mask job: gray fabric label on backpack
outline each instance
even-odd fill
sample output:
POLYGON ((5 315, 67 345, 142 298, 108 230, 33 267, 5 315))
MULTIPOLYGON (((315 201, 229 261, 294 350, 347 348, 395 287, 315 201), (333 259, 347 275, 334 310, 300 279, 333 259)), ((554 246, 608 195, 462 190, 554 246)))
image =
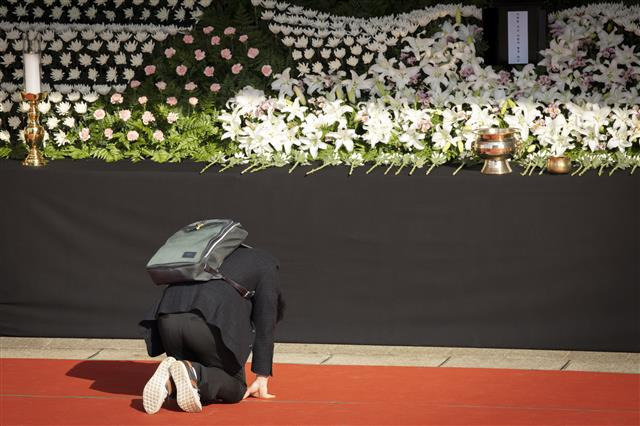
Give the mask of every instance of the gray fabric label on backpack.
POLYGON ((197 252, 191 251, 186 251, 188 252, 184 252, 182 256, 184 258, 195 258, 197 252))

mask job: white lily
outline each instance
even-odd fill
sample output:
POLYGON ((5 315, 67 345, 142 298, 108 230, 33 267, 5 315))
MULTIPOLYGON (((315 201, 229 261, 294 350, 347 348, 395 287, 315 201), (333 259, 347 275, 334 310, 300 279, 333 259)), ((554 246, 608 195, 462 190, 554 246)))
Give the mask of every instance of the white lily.
POLYGON ((297 79, 291 78, 290 73, 290 68, 287 68, 281 72, 283 73, 275 74, 274 76, 274 80, 271 85, 271 88, 278 91, 280 95, 290 96, 294 96, 293 85, 299 85, 300 83, 297 79))
POLYGON ((241 114, 239 110, 232 110, 232 111, 220 114, 217 119, 222 123, 222 127, 224 131, 220 139, 226 139, 237 140, 243 133, 242 121, 241 114))
POLYGON ((287 117, 287 121, 291 121, 295 119, 302 121, 305 119, 305 114, 308 109, 306 106, 301 106, 299 98, 296 97, 293 102, 287 99, 283 99, 283 105, 278 108, 280 112, 284 113, 287 117))
POLYGON ((338 150, 344 146, 347 151, 349 152, 353 151, 354 145, 354 140, 357 136, 355 130, 349 128, 345 125, 341 125, 336 131, 327 133, 326 137, 334 139, 335 143, 335 149, 338 150))
POLYGON ((349 92, 353 91, 356 97, 357 98, 361 97, 363 90, 371 90, 376 82, 371 78, 367 78, 367 74, 358 75, 355 71, 351 70, 351 79, 344 80, 343 83, 348 93, 349 92))

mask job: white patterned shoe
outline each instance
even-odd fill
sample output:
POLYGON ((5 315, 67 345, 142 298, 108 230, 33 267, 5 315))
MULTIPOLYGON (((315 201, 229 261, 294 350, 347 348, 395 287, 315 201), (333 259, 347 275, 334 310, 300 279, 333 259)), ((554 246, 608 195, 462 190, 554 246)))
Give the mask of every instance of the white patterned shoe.
POLYGON ((166 384, 170 377, 169 368, 177 361, 172 357, 168 357, 161 362, 152 376, 146 384, 143 391, 143 405, 145 410, 149 415, 158 412, 168 395, 166 384))
POLYGON ((202 406, 196 382, 196 378, 191 366, 190 366, 184 361, 177 361, 171 365, 169 370, 175 384, 177 392, 177 402, 179 406, 183 411, 192 413, 201 412, 202 410, 202 406))

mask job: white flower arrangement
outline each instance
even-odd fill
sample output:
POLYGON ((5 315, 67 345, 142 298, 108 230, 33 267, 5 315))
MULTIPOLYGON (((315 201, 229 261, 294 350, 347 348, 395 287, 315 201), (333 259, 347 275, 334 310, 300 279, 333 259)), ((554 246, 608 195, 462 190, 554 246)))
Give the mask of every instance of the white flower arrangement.
POLYGON ((297 61, 303 57, 308 60, 318 55, 326 60, 332 73, 342 70, 348 70, 356 67, 361 59, 365 65, 373 58, 365 53, 384 54, 388 48, 394 46, 411 34, 416 34, 433 21, 446 17, 473 17, 481 20, 481 11, 478 7, 457 5, 439 5, 396 15, 383 17, 366 19, 331 15, 291 5, 285 2, 277 3, 275 12, 270 1, 253 4, 266 9, 262 13, 262 20, 273 21, 268 26, 271 32, 284 35, 281 41, 287 47, 296 47, 291 52, 292 58, 297 61), (311 46, 309 46, 309 37, 313 37, 311 46), (350 55, 343 61, 348 51, 350 55), (290 37, 292 33, 299 37, 290 37))
MULTIPOLYGON (((463 165, 474 157, 471 148, 478 127, 505 125, 518 129, 525 151, 518 160, 525 165, 527 173, 544 166, 547 156, 570 152, 581 169, 609 167, 635 169, 640 163, 640 155, 634 153, 640 144, 640 47, 624 44, 624 33, 639 35, 640 7, 608 4, 571 9, 551 15, 551 32, 554 37, 539 64, 548 72, 538 74, 533 64, 509 71, 495 71, 476 56, 474 39, 480 28, 460 23, 460 17, 481 18, 479 8, 444 5, 390 17, 363 19, 335 16, 272 0, 252 1, 271 32, 277 35, 298 62, 296 67, 272 75, 271 87, 278 95, 269 97, 263 91, 248 87, 235 94, 218 117, 223 139, 235 142, 240 151, 218 161, 226 165, 247 164, 254 170, 275 164, 306 164, 319 159, 324 165, 347 164, 353 169, 368 163, 413 171, 426 166, 427 172, 451 160, 463 165), (427 38, 422 28, 440 18, 446 18, 439 32, 427 38), (395 45, 401 54, 394 58, 389 52, 395 45)), ((102 26, 74 24, 59 35, 55 26, 38 27, 50 52, 64 51, 57 63, 48 65, 54 84, 46 126, 59 146, 69 142, 59 134, 59 128, 84 115, 101 95, 123 90, 159 36, 178 31, 169 27, 102 26), (93 82, 92 86, 67 84, 68 77, 80 74, 93 82), (98 65, 109 67, 102 80, 93 66, 98 65)), ((0 84, 0 105, 7 124, 14 130, 21 125, 14 103, 19 102, 17 80, 0 84)), ((0 41, 0 61, 13 65, 23 27, 0 23, 0 29, 7 31, 0 41)), ((182 2, 183 10, 193 3, 182 2)))
MULTIPOLYGON (((435 166, 451 158, 466 159, 472 157, 471 146, 478 128, 504 124, 518 129, 527 151, 521 160, 530 172, 537 167, 543 168, 547 157, 579 148, 575 158, 581 165, 580 172, 593 167, 638 165, 638 155, 631 155, 628 149, 640 145, 640 117, 638 89, 640 78, 639 47, 623 45, 623 36, 614 28, 604 29, 610 20, 635 34, 635 23, 640 20, 640 7, 586 7, 555 15, 553 29, 555 38, 539 63, 550 71, 538 77, 532 64, 511 72, 496 72, 476 56, 472 36, 477 28, 445 22, 441 31, 431 38, 410 35, 402 38, 402 60, 386 57, 380 52, 366 73, 359 75, 352 70, 350 80, 340 69, 341 63, 327 69, 336 76, 325 74, 325 67, 315 65, 293 78, 290 68, 275 76, 271 87, 279 93, 278 99, 261 96, 262 107, 246 111, 240 98, 231 98, 229 106, 233 111, 220 117, 223 127, 234 130, 224 136, 239 141, 250 140, 254 128, 279 128, 288 121, 293 149, 303 154, 302 158, 281 143, 273 144, 267 138, 239 144, 247 158, 285 154, 293 162, 308 161, 324 155, 324 162, 350 164, 354 152, 367 153, 381 146, 397 151, 379 154, 374 164, 435 166), (595 43, 600 52, 595 59, 581 52, 580 43, 595 43), (434 150, 427 159, 411 153, 425 147, 428 140, 434 150), (421 115, 438 118, 435 125, 428 119, 407 119, 421 115), (339 114, 327 111, 327 105, 340 105, 339 114), (315 97, 308 99, 294 90, 298 88, 315 97), (591 80, 580 80, 582 70, 591 80)), ((339 44, 353 45, 355 36, 350 35, 341 40, 333 37, 326 42, 333 50, 319 51, 324 59, 343 57, 339 44)), ((301 24, 301 16, 287 17, 283 6, 284 16, 274 15, 271 32, 284 34, 295 31, 283 23, 301 24)), ((284 38, 284 42, 302 48, 308 46, 305 38, 284 38)), ((384 41, 379 27, 373 36, 376 44, 384 41)), ((375 50, 379 47, 366 45, 375 50)))

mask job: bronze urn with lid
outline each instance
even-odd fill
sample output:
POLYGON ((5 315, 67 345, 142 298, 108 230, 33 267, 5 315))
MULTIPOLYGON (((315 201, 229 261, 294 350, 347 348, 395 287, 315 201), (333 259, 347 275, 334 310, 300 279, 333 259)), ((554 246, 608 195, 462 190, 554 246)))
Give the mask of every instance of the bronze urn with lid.
POLYGON ((516 135, 518 129, 508 128, 483 128, 476 131, 478 137, 474 142, 472 148, 480 158, 484 159, 484 164, 481 173, 488 174, 499 175, 513 172, 509 165, 508 160, 516 151, 520 145, 516 135))

